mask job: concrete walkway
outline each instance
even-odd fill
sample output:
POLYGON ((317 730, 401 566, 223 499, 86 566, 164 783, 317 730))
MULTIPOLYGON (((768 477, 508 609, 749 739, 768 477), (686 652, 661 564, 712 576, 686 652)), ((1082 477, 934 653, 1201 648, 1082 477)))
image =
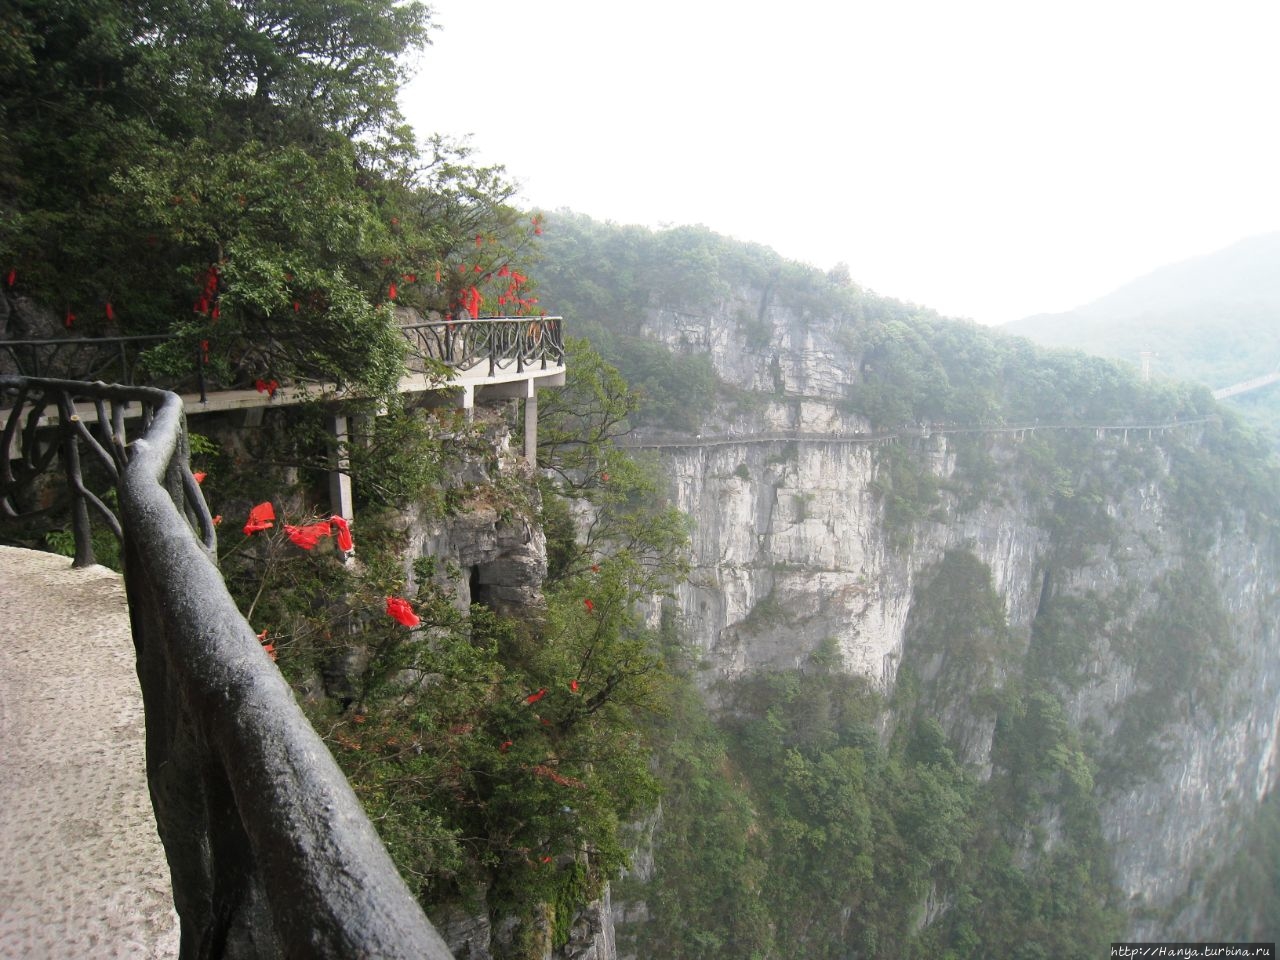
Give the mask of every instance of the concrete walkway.
POLYGON ((0 546, 0 959, 5 960, 155 960, 177 956, 179 939, 163 851, 157 835, 145 779, 143 712, 121 576, 101 567, 73 571, 67 558, 0 546))

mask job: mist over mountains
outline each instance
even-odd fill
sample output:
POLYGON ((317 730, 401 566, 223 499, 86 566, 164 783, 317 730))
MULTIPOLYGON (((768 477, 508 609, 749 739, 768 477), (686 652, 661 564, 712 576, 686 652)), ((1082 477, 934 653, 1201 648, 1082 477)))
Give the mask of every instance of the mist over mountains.
MULTIPOLYGON (((1140 365, 1143 351, 1150 353, 1152 375, 1196 381, 1216 390, 1275 370, 1280 363, 1280 231, 1248 238, 1220 251, 1166 266, 1127 284, 1106 296, 1067 312, 1038 314, 1005 325, 1003 329, 1048 346, 1078 349, 1140 365)), ((1280 390, 1271 387, 1231 400, 1254 424, 1277 437, 1280 420, 1280 390)))

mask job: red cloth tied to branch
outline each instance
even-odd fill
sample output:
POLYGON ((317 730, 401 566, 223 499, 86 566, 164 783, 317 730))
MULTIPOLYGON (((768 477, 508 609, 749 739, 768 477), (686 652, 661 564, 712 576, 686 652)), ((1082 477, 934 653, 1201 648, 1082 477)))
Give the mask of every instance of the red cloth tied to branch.
POLYGON ((338 515, 333 515, 330 519, 330 523, 336 530, 336 537, 339 548, 344 551, 349 552, 353 550, 354 546, 348 522, 346 519, 338 515))
POLYGON ((269 642, 269 629, 264 629, 261 633, 257 634, 257 638, 260 642, 264 650, 270 657, 273 661, 277 661, 277 652, 273 643, 269 642))
POLYGON ((264 502, 252 508, 249 514, 248 519, 244 527, 244 533, 247 535, 274 527, 275 516, 273 505, 269 502, 264 502))
POLYGON ((408 627, 417 627, 421 621, 407 601, 398 597, 386 597, 386 613, 400 623, 408 627))
POLYGON ((470 287, 465 295, 464 306, 468 313, 474 318, 478 319, 484 298, 475 285, 470 287))
POLYGON ((330 524, 326 521, 299 526, 285 524, 284 529, 286 534, 293 543, 303 549, 309 550, 314 548, 321 538, 331 536, 330 524))

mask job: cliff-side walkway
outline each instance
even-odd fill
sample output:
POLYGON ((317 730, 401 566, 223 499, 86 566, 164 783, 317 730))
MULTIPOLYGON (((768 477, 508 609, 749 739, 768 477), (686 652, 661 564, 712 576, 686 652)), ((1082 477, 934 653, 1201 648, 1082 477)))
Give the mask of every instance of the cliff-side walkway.
POLYGON ((74 571, 68 558, 0 546, 0 958, 7 960, 155 960, 177 956, 179 938, 167 867, 148 796, 144 762, 144 721, 123 584, 118 574, 98 566, 74 571))

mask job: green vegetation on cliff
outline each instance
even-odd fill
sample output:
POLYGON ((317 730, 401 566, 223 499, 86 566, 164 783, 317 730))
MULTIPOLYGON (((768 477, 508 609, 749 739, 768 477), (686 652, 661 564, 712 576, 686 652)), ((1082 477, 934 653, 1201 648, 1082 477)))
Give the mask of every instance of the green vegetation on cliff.
MULTIPOLYGON (((225 576, 344 766, 410 884, 430 907, 457 902, 518 923, 505 954, 532 958, 566 942, 575 913, 631 860, 632 824, 655 822, 653 882, 625 881, 616 898, 647 903, 649 920, 628 929, 640 955, 660 958, 873 957, 1095 957, 1123 928, 1098 814, 1103 799, 1156 762, 1166 725, 1223 711, 1227 608, 1198 554, 1225 528, 1273 534, 1278 487, 1263 446, 1198 388, 1169 382, 1146 386, 1121 366, 1053 351, 864 291, 839 270, 825 273, 694 227, 650 232, 561 214, 541 238, 543 304, 572 318, 570 384, 544 400, 538 482, 500 469, 484 431, 451 416, 392 406, 350 446, 359 504, 357 567, 277 535, 234 534, 251 505, 270 498, 293 524, 312 518, 334 450, 311 410, 281 413, 256 438, 221 438, 200 448, 210 501, 228 519, 225 576), (969 549, 953 549, 921 570, 892 697, 836 669, 834 651, 824 647, 801 668, 726 685, 714 716, 698 694, 669 619, 659 632, 639 612, 686 573, 684 521, 665 504, 661 469, 614 446, 635 423, 695 433, 713 414, 802 401, 781 360, 814 337, 837 358, 843 394, 826 398, 873 431, 903 433, 902 443, 879 449, 875 483, 891 549, 908 558, 918 530, 952 510, 1019 501, 1049 541, 1041 608, 1022 658, 986 568, 969 549), (545 605, 518 620, 452 591, 465 574, 421 557, 406 575, 404 503, 438 519, 490 511, 502 522, 542 526, 549 542, 545 605), (1165 472, 1173 555, 1135 595, 1060 595, 1052 577, 1105 556, 1117 537, 1110 506, 1165 472), (1109 743, 1070 722, 1066 708, 1105 632, 1138 688, 1109 743), (975 430, 952 438, 956 470, 944 478, 923 464, 923 434, 937 427, 975 430), (721 346, 751 367, 753 389, 718 379, 713 356, 721 346), (388 596, 401 599, 421 622, 413 632, 380 612, 388 596), (1012 454, 979 430, 1030 428, 1012 454), (641 334, 641 321, 668 325, 670 345, 641 334), (1087 428, 1131 424, 1133 444, 1087 428)), ((542 221, 515 210, 501 170, 472 167, 464 150, 434 140, 421 158, 394 108, 403 55, 427 42, 428 9, 414 1, 16 0, 0 49, 0 276, 6 308, 24 298, 49 306, 76 332, 178 332, 181 344, 149 360, 178 370, 207 341, 214 377, 319 377, 386 392, 402 368, 389 302, 450 311, 471 280, 528 257, 542 221)), ((1255 900, 1241 903, 1238 930, 1257 930, 1277 887, 1275 798, 1249 818, 1255 900)), ((756 607, 759 619, 785 633, 787 612, 772 596, 756 607)))
POLYGON ((229 585, 306 703, 313 721, 343 767, 410 886, 433 915, 446 909, 486 912, 508 939, 494 948, 502 956, 524 959, 565 943, 578 912, 629 862, 624 824, 649 814, 658 798, 645 719, 665 709, 670 685, 655 636, 636 611, 636 601, 668 587, 683 573, 687 533, 683 518, 662 503, 660 478, 610 442, 638 400, 610 368, 577 342, 568 385, 546 408, 541 495, 528 468, 498 461, 502 437, 514 426, 492 411, 469 423, 460 412, 408 408, 359 419, 353 447, 371 445, 357 471, 356 564, 344 564, 327 537, 308 550, 295 537, 322 494, 332 451, 306 408, 274 410, 264 430, 223 429, 201 442, 197 460, 212 507, 226 516, 222 565, 229 585), (541 596, 515 608, 473 597, 469 608, 457 596, 467 573, 434 556, 415 559, 412 580, 406 580, 406 509, 443 525, 489 516, 496 527, 547 529, 551 562, 541 596), (270 499, 281 521, 295 530, 235 531, 253 502, 270 499), (382 612, 387 597, 402 598, 419 622, 412 630, 382 612), (568 518, 589 504, 598 521, 582 531, 568 518))
MULTIPOLYGON (((301 376, 388 391, 400 376, 403 345, 392 323, 391 303, 452 310, 463 292, 504 265, 521 263, 536 227, 507 203, 514 190, 498 170, 471 165, 465 149, 434 139, 421 154, 395 103, 408 55, 428 43, 429 9, 418 0, 53 0, 17 0, 7 5, 0 51, 0 290, 5 298, 42 305, 76 335, 179 333, 182 341, 150 357, 152 371, 187 373, 198 349, 208 357, 208 375, 231 384, 301 376)), ((10 335, 49 336, 48 325, 10 335)))
POLYGON ((697 696, 685 696, 659 727, 659 778, 668 784, 654 845, 655 876, 649 885, 625 881, 615 891, 616 902, 643 899, 650 905, 648 922, 623 930, 642 955, 657 958, 773 957, 798 952, 807 957, 976 958, 995 956, 1089 958, 1103 952, 1123 931, 1093 791, 1093 765, 1053 694, 1032 680, 997 689, 992 681, 1014 664, 989 574, 971 554, 950 553, 919 589, 897 693, 891 702, 820 656, 805 670, 757 676, 735 686, 725 714, 713 721, 697 696), (959 713, 994 726, 993 771, 983 780, 959 758, 939 718, 954 727, 959 713), (976 683, 987 693, 968 697, 976 683))
MULTIPOLYGON (((1093 302, 1064 313, 1031 316, 1007 325, 1005 329, 1045 345, 1078 349, 1099 356, 1115 358, 1137 368, 1146 353, 1154 376, 1194 381, 1215 390, 1271 373, 1280 365, 1280 283, 1280 234, 1272 233, 1244 239, 1223 250, 1158 269, 1093 302)), ((1280 440, 1280 389, 1273 385, 1231 399, 1226 403, 1274 441, 1280 440)))
MULTIPOLYGON (((1095 957, 1126 929, 1100 813, 1112 796, 1159 769, 1174 724, 1205 724, 1234 710, 1223 687, 1234 655, 1228 611, 1204 551, 1242 527, 1273 551, 1278 484, 1267 447, 1199 387, 1167 381, 1144 385, 1134 372, 1104 360, 1058 351, 876 296, 846 281, 695 227, 652 232, 561 213, 548 237, 543 295, 658 398, 681 397, 679 379, 646 381, 643 369, 627 365, 627 344, 644 332, 667 341, 672 369, 710 359, 740 386, 716 383, 714 408, 699 389, 685 393, 686 418, 652 417, 654 425, 694 432, 754 407, 805 401, 785 380, 783 354, 830 347, 847 376, 843 394, 822 398, 901 441, 878 448, 872 489, 882 503, 887 545, 907 561, 919 530, 997 506, 1023 513, 1044 541, 1041 599, 1028 638, 1011 638, 986 565, 962 548, 917 573, 903 659, 890 700, 835 671, 820 653, 801 670, 720 684, 715 716, 689 695, 659 731, 658 776, 668 786, 652 841, 655 874, 648 884, 629 878, 614 891, 617 902, 645 902, 648 918, 621 928, 640 955, 659 957, 770 957, 797 950, 814 957, 1095 957), (1068 706, 1107 657, 1135 684, 1112 737, 1069 717, 1068 706), (1158 502, 1166 527, 1139 533, 1118 523, 1121 503, 1158 502), (1072 577, 1127 575, 1140 578, 1105 595, 1062 588, 1072 577), (944 429, 955 469, 938 474, 928 432, 944 429)), ((789 612, 771 594, 758 604, 780 636, 787 635, 789 612)))

